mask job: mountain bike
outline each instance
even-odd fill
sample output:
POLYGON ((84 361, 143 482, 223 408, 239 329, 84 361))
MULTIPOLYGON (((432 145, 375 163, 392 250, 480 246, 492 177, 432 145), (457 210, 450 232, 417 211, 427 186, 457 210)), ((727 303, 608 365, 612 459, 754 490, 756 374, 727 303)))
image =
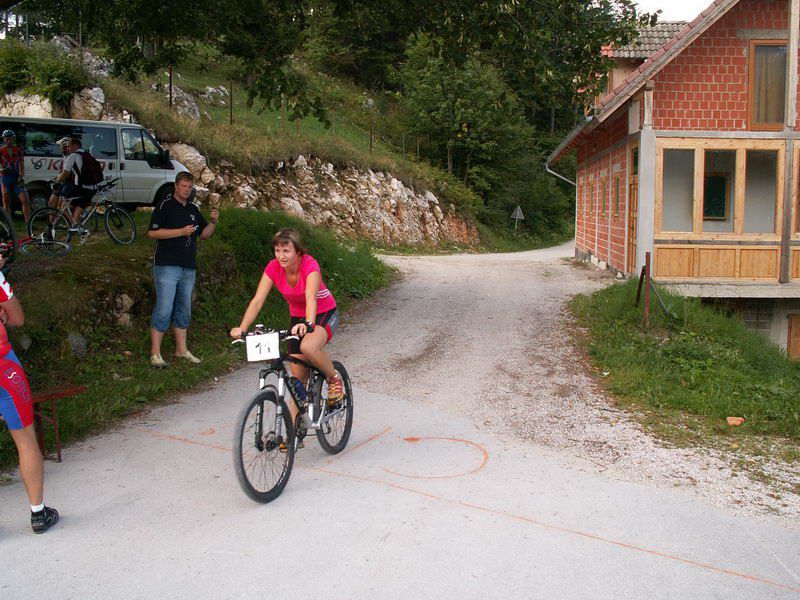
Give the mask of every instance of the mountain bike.
POLYGON ((98 185, 89 207, 85 210, 77 223, 73 224, 68 199, 63 200, 60 208, 44 207, 33 212, 28 223, 28 233, 35 246, 47 246, 50 241, 68 245, 74 236, 79 235, 81 245, 86 241, 93 231, 97 230, 100 217, 102 213, 107 234, 116 244, 127 245, 133 243, 136 237, 136 225, 130 214, 109 197, 109 192, 116 186, 119 179, 113 179, 98 185))
POLYGON ((353 416, 353 395, 349 377, 343 365, 335 360, 332 364, 343 380, 344 396, 336 401, 327 399, 327 384, 325 376, 313 366, 280 350, 280 342, 291 339, 300 339, 286 330, 267 330, 260 323, 253 331, 232 342, 247 344, 248 361, 268 363, 260 370, 258 391, 240 410, 234 429, 233 460, 236 477, 240 486, 246 495, 257 502, 268 503, 280 496, 288 481, 294 464, 295 452, 310 431, 314 431, 323 450, 330 454, 337 454, 346 447, 351 432, 353 416), (285 365, 286 361, 310 368, 310 375, 306 385, 291 375, 285 365), (297 418, 293 424, 287 404, 287 398, 297 406, 297 418), (277 376, 277 386, 267 380, 271 375, 277 376))
POLYGON ((0 206, 0 254, 5 260, 6 264, 12 263, 16 256, 16 252, 18 245, 18 241, 17 234, 10 215, 0 206))

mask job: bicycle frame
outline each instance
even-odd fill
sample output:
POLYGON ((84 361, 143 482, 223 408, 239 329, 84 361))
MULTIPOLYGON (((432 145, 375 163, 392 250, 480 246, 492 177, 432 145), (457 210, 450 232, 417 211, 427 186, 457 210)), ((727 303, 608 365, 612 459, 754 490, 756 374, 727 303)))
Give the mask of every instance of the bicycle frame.
POLYGON ((269 375, 274 373, 278 378, 276 390, 278 396, 285 404, 287 395, 291 399, 300 415, 307 430, 317 430, 345 408, 340 408, 332 412, 328 412, 327 402, 321 402, 322 409, 316 419, 309 418, 308 407, 314 405, 314 389, 316 381, 320 376, 320 372, 312 365, 291 356, 284 356, 270 361, 269 366, 261 369, 259 373, 259 392, 269 386, 266 380, 269 375), (309 382, 306 386, 307 394, 307 399, 304 404, 300 405, 291 393, 287 394, 288 385, 287 380, 292 376, 283 362, 293 362, 310 369, 309 382))

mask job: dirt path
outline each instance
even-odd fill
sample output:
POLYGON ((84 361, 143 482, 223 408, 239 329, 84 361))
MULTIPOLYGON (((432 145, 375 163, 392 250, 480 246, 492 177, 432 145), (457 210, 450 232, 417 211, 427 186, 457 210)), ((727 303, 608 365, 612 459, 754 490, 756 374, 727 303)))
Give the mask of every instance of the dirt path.
POLYGON ((572 243, 555 248, 516 254, 385 258, 403 274, 400 281, 360 307, 337 342, 335 351, 345 356, 358 384, 371 391, 422 401, 470 418, 481 427, 502 435, 513 435, 554 448, 570 449, 568 455, 580 459, 583 469, 598 471, 625 481, 646 481, 661 487, 687 487, 712 504, 738 514, 779 516, 797 524, 800 516, 800 497, 785 488, 800 484, 800 475, 775 464, 773 478, 784 486, 769 486, 753 480, 733 466, 734 457, 711 451, 664 448, 600 392, 570 340, 566 303, 574 294, 596 290, 612 281, 610 273, 575 266, 564 258, 572 253, 572 243))

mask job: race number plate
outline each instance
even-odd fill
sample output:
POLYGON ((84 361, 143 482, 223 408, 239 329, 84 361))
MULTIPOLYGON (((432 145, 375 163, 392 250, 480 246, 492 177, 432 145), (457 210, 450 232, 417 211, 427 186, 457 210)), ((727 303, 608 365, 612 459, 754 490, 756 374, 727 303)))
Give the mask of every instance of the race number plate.
POLYGON ((275 359, 280 357, 279 342, 279 334, 276 332, 272 333, 246 336, 247 355, 248 361, 254 362, 275 359))

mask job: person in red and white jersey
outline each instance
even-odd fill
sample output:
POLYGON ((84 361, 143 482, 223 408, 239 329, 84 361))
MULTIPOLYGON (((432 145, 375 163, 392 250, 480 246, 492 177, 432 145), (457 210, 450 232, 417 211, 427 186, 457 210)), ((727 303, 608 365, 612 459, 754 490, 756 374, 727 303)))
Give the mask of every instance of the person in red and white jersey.
MULTIPOLYGON (((5 422, 18 450, 20 463, 20 474, 26 489, 31 506, 31 523, 34 533, 42 533, 58 521, 59 515, 56 510, 45 505, 43 499, 44 476, 43 461, 39 448, 33 423, 33 406, 32 395, 26 374, 8 339, 6 326, 21 326, 24 322, 24 314, 21 304, 14 294, 10 284, 0 270, 0 415, 5 422)), ((4 266, 5 260, 0 256, 0 269, 4 266)))

